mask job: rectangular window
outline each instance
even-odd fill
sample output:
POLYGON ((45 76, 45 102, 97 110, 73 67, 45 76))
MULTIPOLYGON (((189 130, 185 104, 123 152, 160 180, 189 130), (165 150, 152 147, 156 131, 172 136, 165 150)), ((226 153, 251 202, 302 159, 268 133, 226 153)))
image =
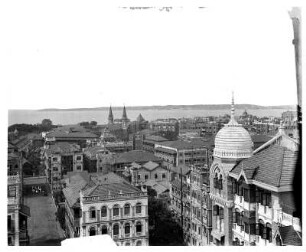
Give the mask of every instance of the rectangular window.
POLYGON ((156 175, 155 173, 155 179, 159 178, 158 177, 157 173, 156 175))
POLYGON ((58 171, 58 167, 53 167, 53 171, 58 171))
POLYGON ((16 187, 14 186, 8 186, 8 197, 16 197, 16 187))
POLYGON ((141 178, 140 174, 138 174, 137 179, 140 180, 141 178))
POLYGON ((77 170, 81 170, 82 168, 82 166, 78 165, 77 168, 77 170))
POLYGON ((148 180, 148 175, 145 175, 145 180, 148 180))
POLYGON ((76 160, 78 160, 78 161, 82 160, 82 156, 77 156, 76 160))

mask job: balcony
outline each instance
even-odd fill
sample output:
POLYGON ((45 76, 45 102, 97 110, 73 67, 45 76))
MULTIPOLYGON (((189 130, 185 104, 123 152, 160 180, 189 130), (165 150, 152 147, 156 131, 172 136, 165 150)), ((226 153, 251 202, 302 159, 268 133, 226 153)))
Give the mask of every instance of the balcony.
POLYGON ((259 203, 258 211, 259 219, 261 215, 262 216, 268 219, 272 220, 272 208, 268 207, 269 206, 264 206, 260 204, 259 203))

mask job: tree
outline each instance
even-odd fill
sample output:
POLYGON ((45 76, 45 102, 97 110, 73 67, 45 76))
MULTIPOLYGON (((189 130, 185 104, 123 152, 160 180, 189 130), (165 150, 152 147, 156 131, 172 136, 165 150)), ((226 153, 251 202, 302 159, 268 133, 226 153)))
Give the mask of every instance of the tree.
POLYGON ((91 121, 90 124, 92 126, 97 126, 97 122, 95 121, 91 121))
POLYGON ((164 201, 149 196, 149 212, 148 210, 149 218, 149 226, 150 230, 149 235, 149 242, 151 246, 181 246, 185 245, 183 240, 182 233, 182 229, 178 223, 174 220, 171 213, 164 202, 164 201))
POLYGON ((47 127, 51 127, 52 125, 52 121, 49 119, 43 119, 41 124, 43 125, 41 126, 47 127))

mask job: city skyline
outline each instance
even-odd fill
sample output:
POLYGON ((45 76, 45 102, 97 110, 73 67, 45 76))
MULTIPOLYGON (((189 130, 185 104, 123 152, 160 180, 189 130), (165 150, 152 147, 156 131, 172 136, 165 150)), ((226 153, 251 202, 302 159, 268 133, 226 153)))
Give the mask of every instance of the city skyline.
POLYGON ((64 16, 70 5, 64 4, 61 11, 52 7, 46 12, 38 12, 29 5, 21 4, 8 19, 12 21, 10 26, 6 32, 8 36, 4 47, 7 60, 4 73, 6 78, 7 100, 6 105, 10 109, 79 108, 118 106, 134 106, 194 104, 227 104, 230 91, 235 90, 237 104, 245 103, 272 106, 273 105, 296 104, 296 85, 294 65, 294 49, 292 45, 293 33, 291 20, 288 16, 289 7, 277 6, 263 8, 251 6, 240 8, 233 6, 209 6, 203 10, 194 6, 174 9, 168 12, 155 10, 130 10, 121 8, 117 5, 97 5, 96 9, 75 4, 69 20, 64 16), (25 14, 33 17, 30 19, 22 18, 25 14), (79 13, 83 13, 82 19, 78 19, 79 13), (53 15, 58 17, 53 21, 53 15), (14 35, 9 30, 15 30, 14 35))

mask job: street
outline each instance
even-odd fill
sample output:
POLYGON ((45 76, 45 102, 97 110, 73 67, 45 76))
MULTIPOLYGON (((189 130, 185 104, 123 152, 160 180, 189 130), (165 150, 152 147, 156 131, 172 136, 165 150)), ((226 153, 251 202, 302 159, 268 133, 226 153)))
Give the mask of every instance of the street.
POLYGON ((24 200, 26 205, 30 208, 31 214, 31 218, 28 219, 28 228, 30 239, 30 246, 60 246, 60 241, 64 239, 64 231, 62 230, 58 221, 56 221, 56 208, 53 202, 51 195, 50 194, 47 196, 26 196, 24 200))

